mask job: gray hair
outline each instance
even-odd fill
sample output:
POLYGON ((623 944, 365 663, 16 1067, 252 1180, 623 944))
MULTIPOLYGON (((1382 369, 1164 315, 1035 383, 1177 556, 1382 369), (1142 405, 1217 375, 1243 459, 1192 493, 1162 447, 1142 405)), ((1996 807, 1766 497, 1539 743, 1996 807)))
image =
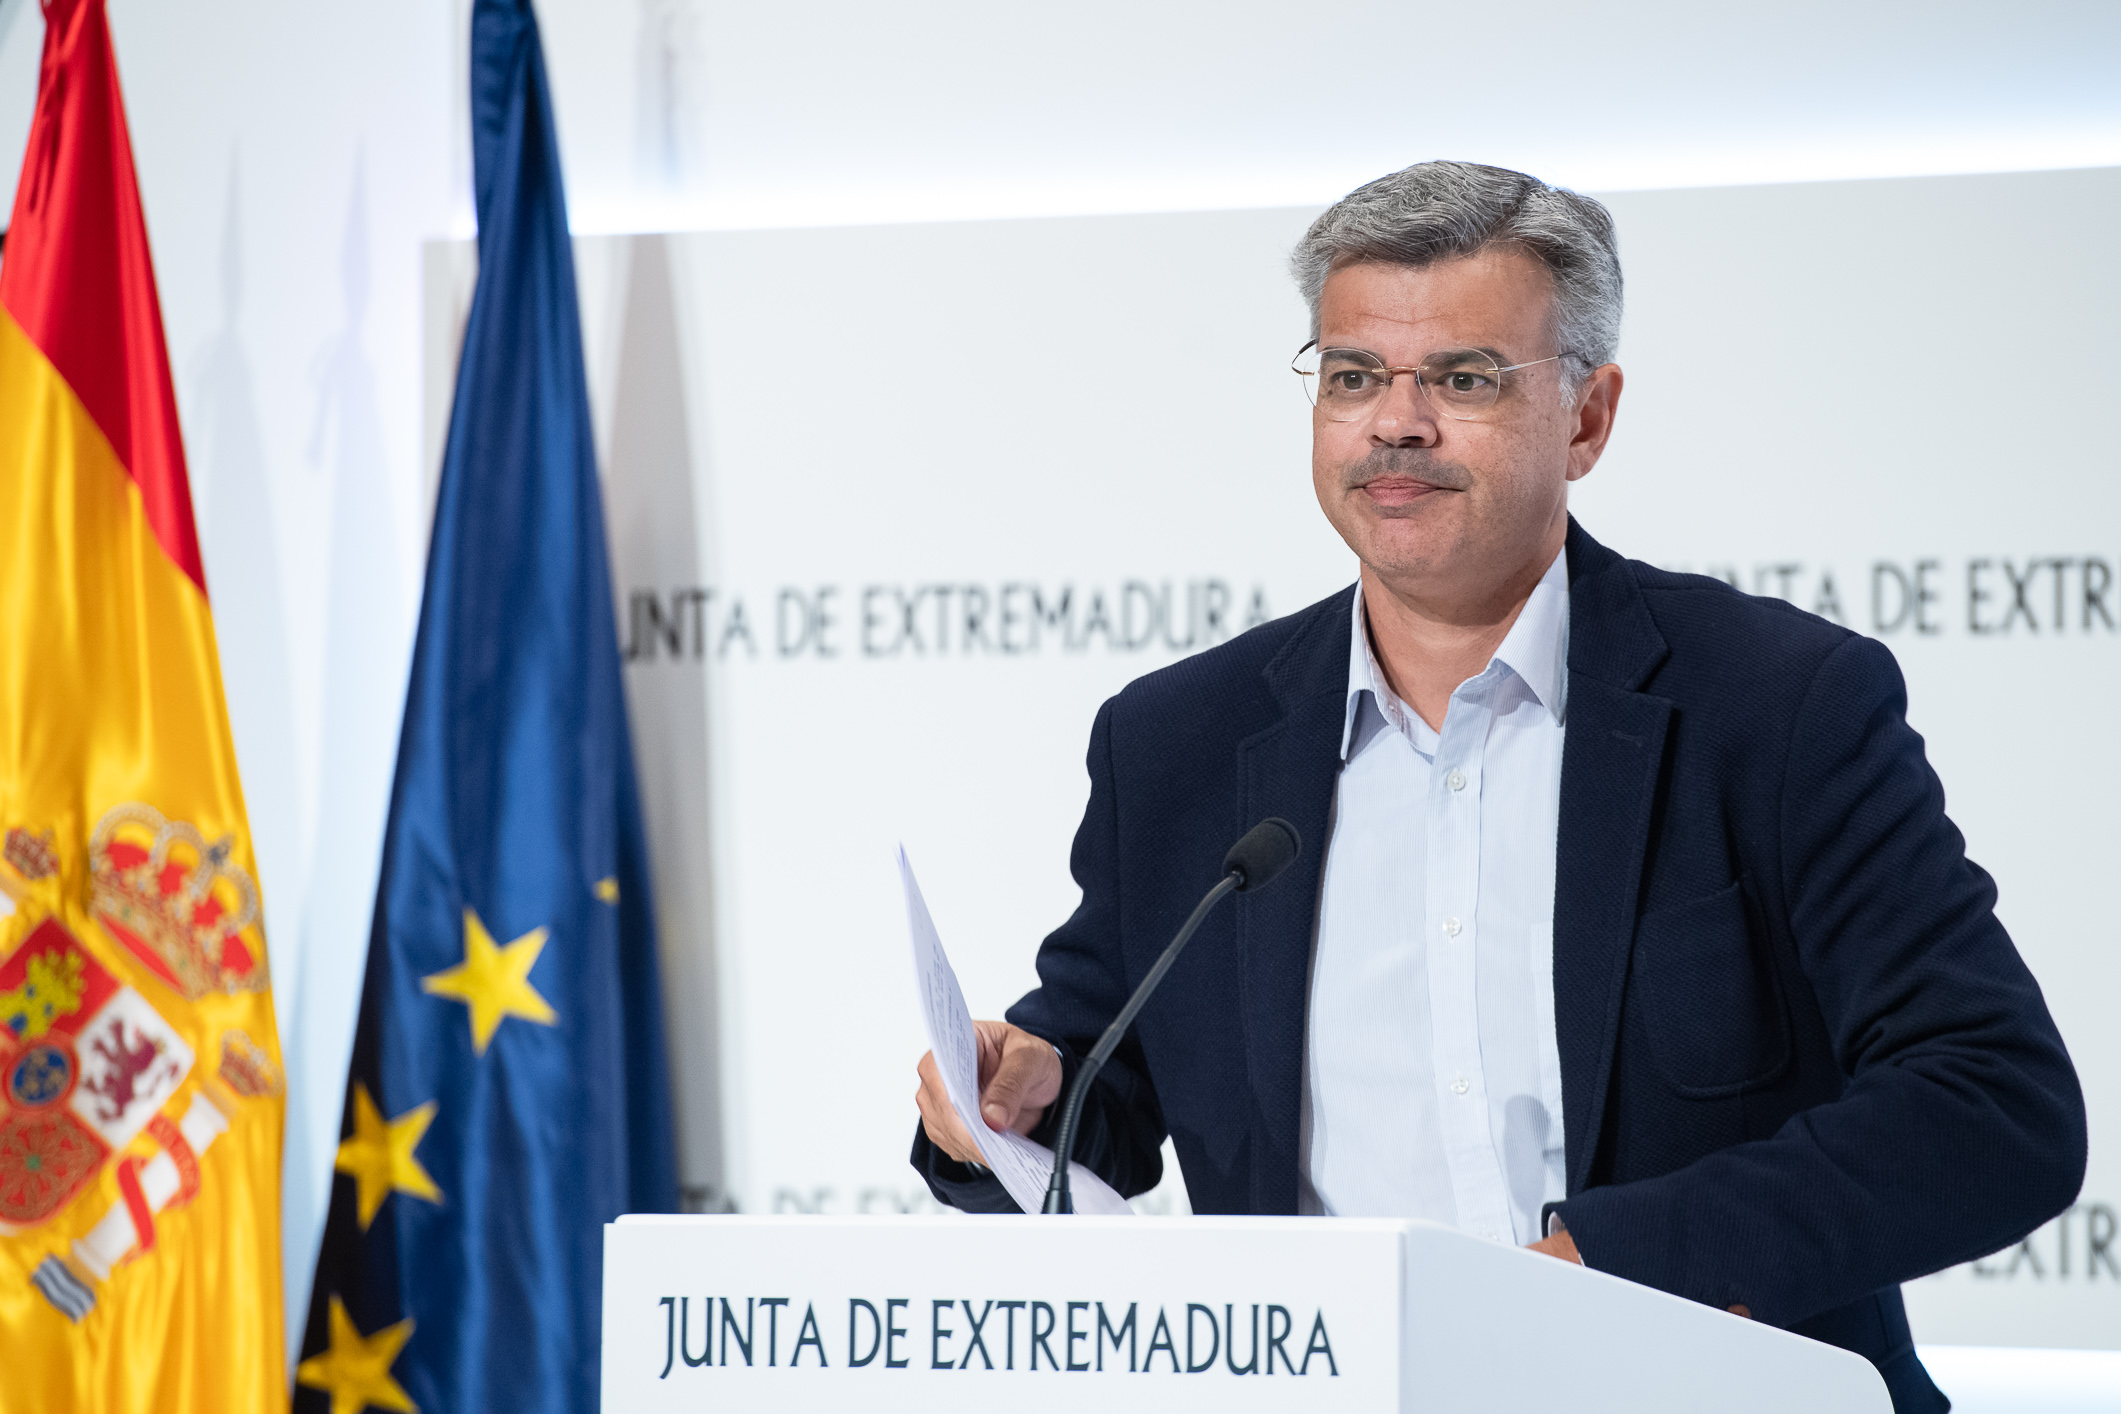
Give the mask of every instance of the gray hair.
POLYGON ((1560 349, 1585 361, 1580 370, 1564 359, 1563 391, 1572 395, 1589 368, 1611 361, 1618 343, 1623 303, 1623 283, 1611 213, 1599 201, 1508 169, 1456 161, 1431 161, 1411 166, 1358 187, 1317 218, 1291 255, 1291 270, 1310 311, 1312 337, 1318 336, 1322 293, 1329 274, 1346 266, 1372 262, 1418 267, 1512 245, 1539 259, 1553 278, 1552 328, 1560 349))

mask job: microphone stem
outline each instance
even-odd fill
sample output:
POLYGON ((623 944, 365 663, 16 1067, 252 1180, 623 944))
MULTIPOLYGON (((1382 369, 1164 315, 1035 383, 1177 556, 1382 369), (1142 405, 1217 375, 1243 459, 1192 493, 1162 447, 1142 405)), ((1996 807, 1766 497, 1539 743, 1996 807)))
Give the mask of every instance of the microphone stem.
POLYGON ((1221 899, 1241 886, 1246 875, 1232 869, 1205 895, 1083 1062, 1065 1101, 1056 1137, 1056 1163, 1043 1208, 1045 1214, 1073 1213, 1069 1170, 1081 1109, 1091 1084, 1205 917, 1221 899))

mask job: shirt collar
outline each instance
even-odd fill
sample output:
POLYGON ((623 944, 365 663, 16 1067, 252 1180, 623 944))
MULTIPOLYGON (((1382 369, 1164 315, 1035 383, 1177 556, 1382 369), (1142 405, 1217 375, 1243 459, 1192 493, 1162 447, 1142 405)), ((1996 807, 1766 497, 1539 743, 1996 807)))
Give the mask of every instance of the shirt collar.
POLYGON ((1569 588, 1566 553, 1559 550, 1494 656, 1517 674, 1559 726, 1565 722, 1569 625, 1569 588))
MULTIPOLYGON (((1565 551, 1557 553, 1492 658, 1513 672, 1559 725, 1565 723, 1569 621, 1569 585, 1565 551)), ((1353 598, 1349 676, 1340 753, 1344 762, 1353 744, 1364 692, 1368 692, 1388 721, 1403 730, 1420 720, 1396 698, 1387 683, 1369 639, 1362 586, 1359 580, 1353 598)))

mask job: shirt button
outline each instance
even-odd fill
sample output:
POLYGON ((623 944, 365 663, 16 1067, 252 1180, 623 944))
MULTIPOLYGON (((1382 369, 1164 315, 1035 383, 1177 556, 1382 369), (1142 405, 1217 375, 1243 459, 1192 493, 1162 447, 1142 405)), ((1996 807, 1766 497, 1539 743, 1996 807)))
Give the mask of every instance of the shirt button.
POLYGON ((1461 1073, 1454 1077, 1451 1087, 1454 1093, 1461 1095, 1467 1094, 1469 1087, 1469 1083, 1461 1073))
POLYGON ((1460 920, 1455 916, 1444 919, 1442 926, 1443 930, 1446 935, 1454 938, 1460 934, 1462 927, 1460 920))
POLYGON ((1453 769, 1447 774, 1446 783, 1451 790, 1455 792, 1463 790, 1466 784, 1466 778, 1461 770, 1453 769))

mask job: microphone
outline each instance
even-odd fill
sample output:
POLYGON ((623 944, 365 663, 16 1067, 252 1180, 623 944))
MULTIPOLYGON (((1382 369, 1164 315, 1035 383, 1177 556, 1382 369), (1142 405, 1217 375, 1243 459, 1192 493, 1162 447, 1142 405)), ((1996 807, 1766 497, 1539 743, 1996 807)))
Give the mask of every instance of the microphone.
POLYGON ((1225 855, 1222 878, 1201 900, 1081 1065, 1064 1104, 1057 1136, 1054 1168, 1042 1210, 1046 1214, 1073 1213, 1069 1169, 1082 1105, 1091 1083, 1213 906, 1230 893, 1252 891, 1265 886, 1299 856, 1301 838, 1292 824, 1278 817, 1270 817, 1252 828, 1225 855))

